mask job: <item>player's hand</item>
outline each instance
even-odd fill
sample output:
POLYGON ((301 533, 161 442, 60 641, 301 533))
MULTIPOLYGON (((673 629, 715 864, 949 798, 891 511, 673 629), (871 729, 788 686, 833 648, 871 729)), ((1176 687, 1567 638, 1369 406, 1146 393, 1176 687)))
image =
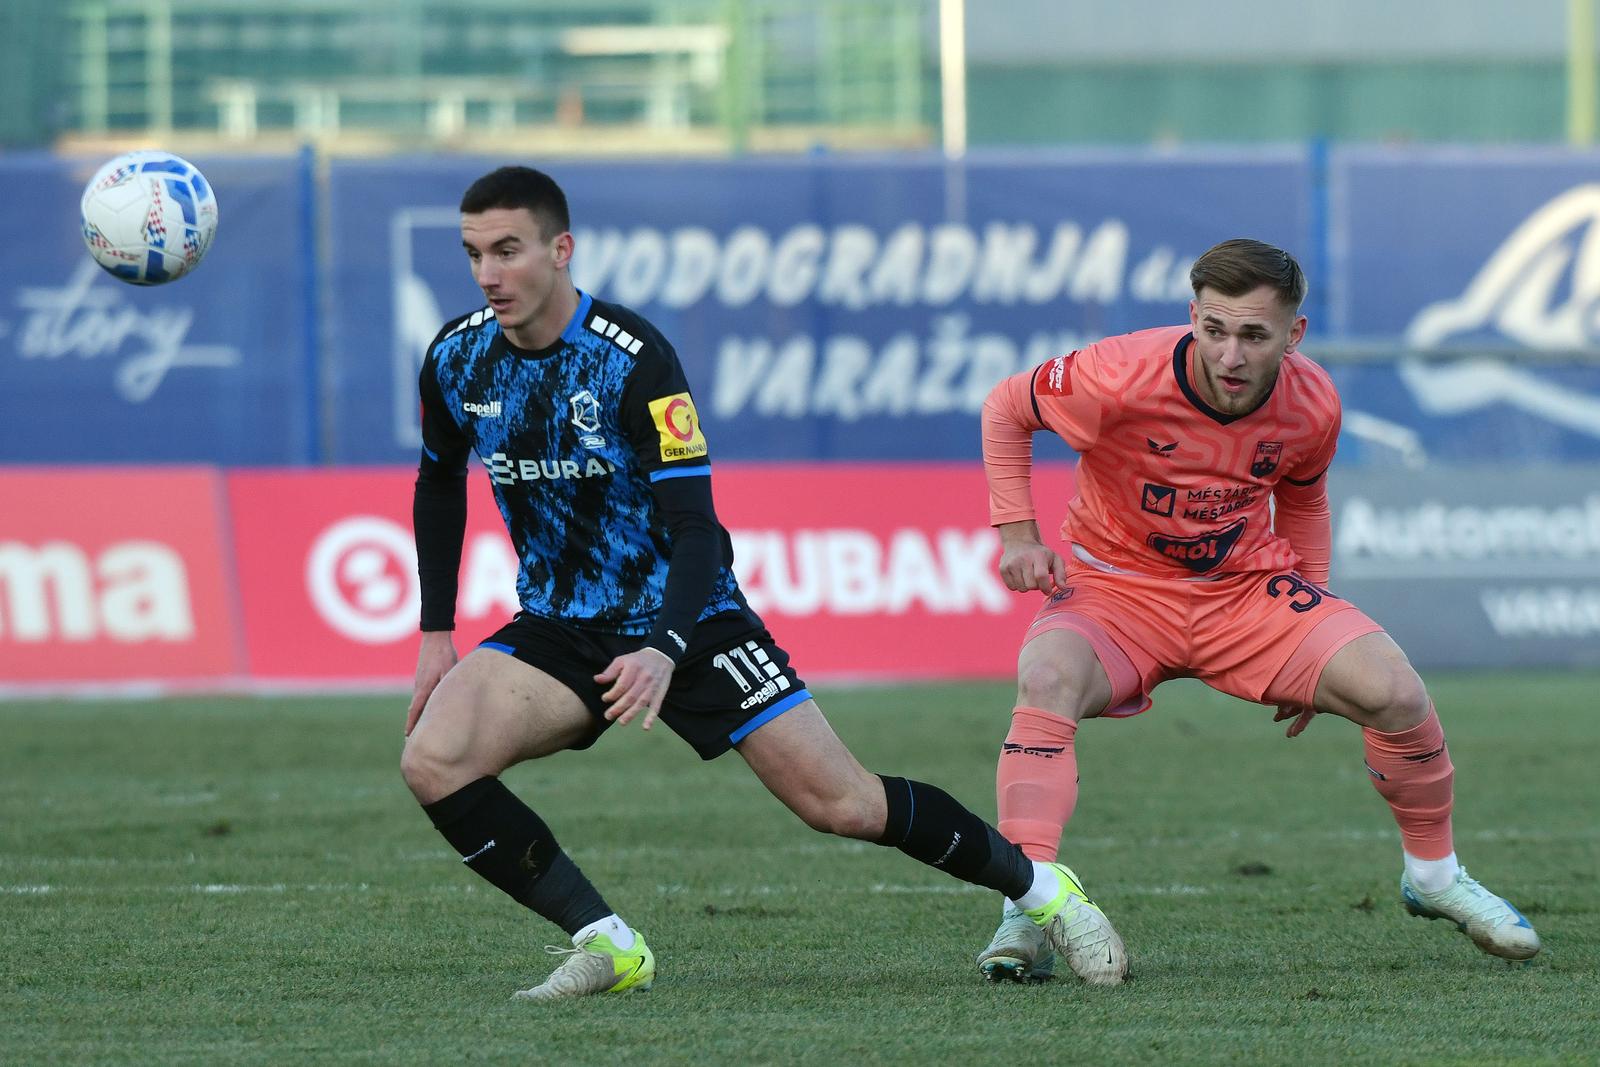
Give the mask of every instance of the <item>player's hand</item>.
POLYGON ((609 706, 603 715, 609 720, 626 725, 640 710, 644 712, 642 729, 649 730, 657 718, 675 667, 674 660, 655 648, 645 647, 615 658, 602 672, 594 676, 596 682, 601 684, 614 683, 601 697, 609 706))
POLYGON ((453 644, 452 631, 423 631, 419 651, 412 698, 405 727, 405 736, 409 737, 418 721, 429 698, 441 679, 456 664, 458 657, 453 644))
POLYGON ((1050 594, 1065 588, 1067 577, 1066 564, 1060 555, 1041 543, 1035 542, 1005 543, 999 565, 999 572, 1007 588, 1019 592, 1037 590, 1050 594))
POLYGON ((1288 727, 1286 731, 1286 737, 1292 738, 1297 736, 1307 727, 1314 716, 1318 714, 1316 708, 1291 705, 1280 705, 1274 716, 1274 722, 1280 722, 1291 718, 1295 720, 1288 727))

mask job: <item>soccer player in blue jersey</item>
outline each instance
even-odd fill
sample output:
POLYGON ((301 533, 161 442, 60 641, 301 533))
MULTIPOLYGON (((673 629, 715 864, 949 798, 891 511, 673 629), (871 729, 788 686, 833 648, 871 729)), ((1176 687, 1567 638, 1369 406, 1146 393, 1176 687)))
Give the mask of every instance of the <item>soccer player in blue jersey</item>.
MULTIPOLYGON (((434 824, 473 871, 570 935, 574 948, 546 981, 516 996, 536 1000, 645 988, 654 980, 655 960, 643 937, 619 917, 561 848, 547 823, 505 787, 497 775, 521 761, 592 745, 610 724, 662 720, 708 760, 734 748, 776 797, 816 830, 891 846, 968 882, 1001 891, 1040 924, 1050 942, 1087 981, 1115 984, 1126 966, 1121 941, 1063 866, 1031 861, 995 830, 936 786, 867 772, 832 731, 784 652, 744 600, 733 574, 731 544, 713 509, 709 452, 683 370, 670 343, 641 315, 576 290, 568 272, 574 245, 564 193, 549 176, 527 167, 504 167, 477 180, 461 199, 461 242, 489 306, 447 324, 430 347, 420 376, 423 446, 414 498, 414 522, 422 593, 421 644, 401 766, 406 782, 434 824), (468 453, 482 460, 520 560, 518 615, 459 661, 451 638, 466 511, 468 453)), ((609 795, 616 786, 601 779, 596 794, 609 795)))

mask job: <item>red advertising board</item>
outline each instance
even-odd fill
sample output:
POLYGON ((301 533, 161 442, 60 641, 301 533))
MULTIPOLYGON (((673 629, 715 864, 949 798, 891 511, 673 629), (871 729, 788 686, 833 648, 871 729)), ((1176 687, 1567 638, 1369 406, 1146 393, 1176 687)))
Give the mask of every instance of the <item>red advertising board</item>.
MULTIPOLYGON (((976 464, 824 465, 718 465, 715 486, 719 515, 732 534, 741 585, 805 677, 1003 677, 1013 672, 1018 642, 1037 604, 1037 595, 1010 594, 995 575, 999 540, 988 524, 983 472, 976 464)), ((236 471, 227 477, 250 676, 262 680, 405 681, 414 667, 418 594, 409 514, 413 473, 401 468, 330 471, 236 471)), ((473 478, 458 605, 458 646, 465 650, 515 613, 516 562, 485 482, 473 478)), ((1059 517, 1071 485, 1070 467, 1041 464, 1036 487, 1043 515, 1059 517)))
POLYGON ((241 662, 221 518, 221 478, 215 470, 195 468, 25 468, 0 470, 0 686, 117 684, 148 681, 189 683, 224 680, 239 673, 241 662))
MULTIPOLYGON (((1019 595, 1006 590, 998 576, 999 539, 988 520, 984 472, 979 464, 828 464, 747 466, 726 464, 717 467, 715 490, 719 517, 731 532, 741 587, 804 676, 924 678, 953 677, 1003 677, 1013 674, 1020 640, 1039 603, 1038 594, 1019 595)), ((1063 465, 1040 466, 1034 485, 1050 540, 1071 487, 1071 469, 1063 465)))
MULTIPOLYGON (((420 600, 410 513, 414 470, 385 467, 328 471, 232 471, 227 480, 250 675, 267 680, 404 681, 414 670, 420 600)), ((517 610, 515 561, 486 482, 478 475, 469 489, 469 529, 463 552, 462 589, 457 623, 463 647, 497 628, 517 610)))

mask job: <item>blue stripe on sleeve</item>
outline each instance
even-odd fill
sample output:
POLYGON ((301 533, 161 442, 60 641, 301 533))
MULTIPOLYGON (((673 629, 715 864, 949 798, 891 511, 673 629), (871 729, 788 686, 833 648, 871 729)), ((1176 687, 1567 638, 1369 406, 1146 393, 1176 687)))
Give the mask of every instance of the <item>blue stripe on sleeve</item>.
POLYGON ((709 476, 711 472, 710 464, 704 464, 692 467, 676 468, 666 468, 650 472, 649 478, 652 483, 662 480, 685 477, 700 476, 709 476))

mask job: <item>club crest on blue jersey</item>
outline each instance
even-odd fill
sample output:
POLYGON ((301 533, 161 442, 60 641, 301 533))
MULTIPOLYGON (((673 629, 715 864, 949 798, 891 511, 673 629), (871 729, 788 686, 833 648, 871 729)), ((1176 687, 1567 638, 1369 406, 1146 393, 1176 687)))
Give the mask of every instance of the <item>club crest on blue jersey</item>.
POLYGON ((580 432, 580 443, 587 448, 600 448, 605 446, 605 439, 598 434, 599 424, 599 403, 589 390, 585 389, 571 396, 569 402, 572 413, 571 422, 580 432))

